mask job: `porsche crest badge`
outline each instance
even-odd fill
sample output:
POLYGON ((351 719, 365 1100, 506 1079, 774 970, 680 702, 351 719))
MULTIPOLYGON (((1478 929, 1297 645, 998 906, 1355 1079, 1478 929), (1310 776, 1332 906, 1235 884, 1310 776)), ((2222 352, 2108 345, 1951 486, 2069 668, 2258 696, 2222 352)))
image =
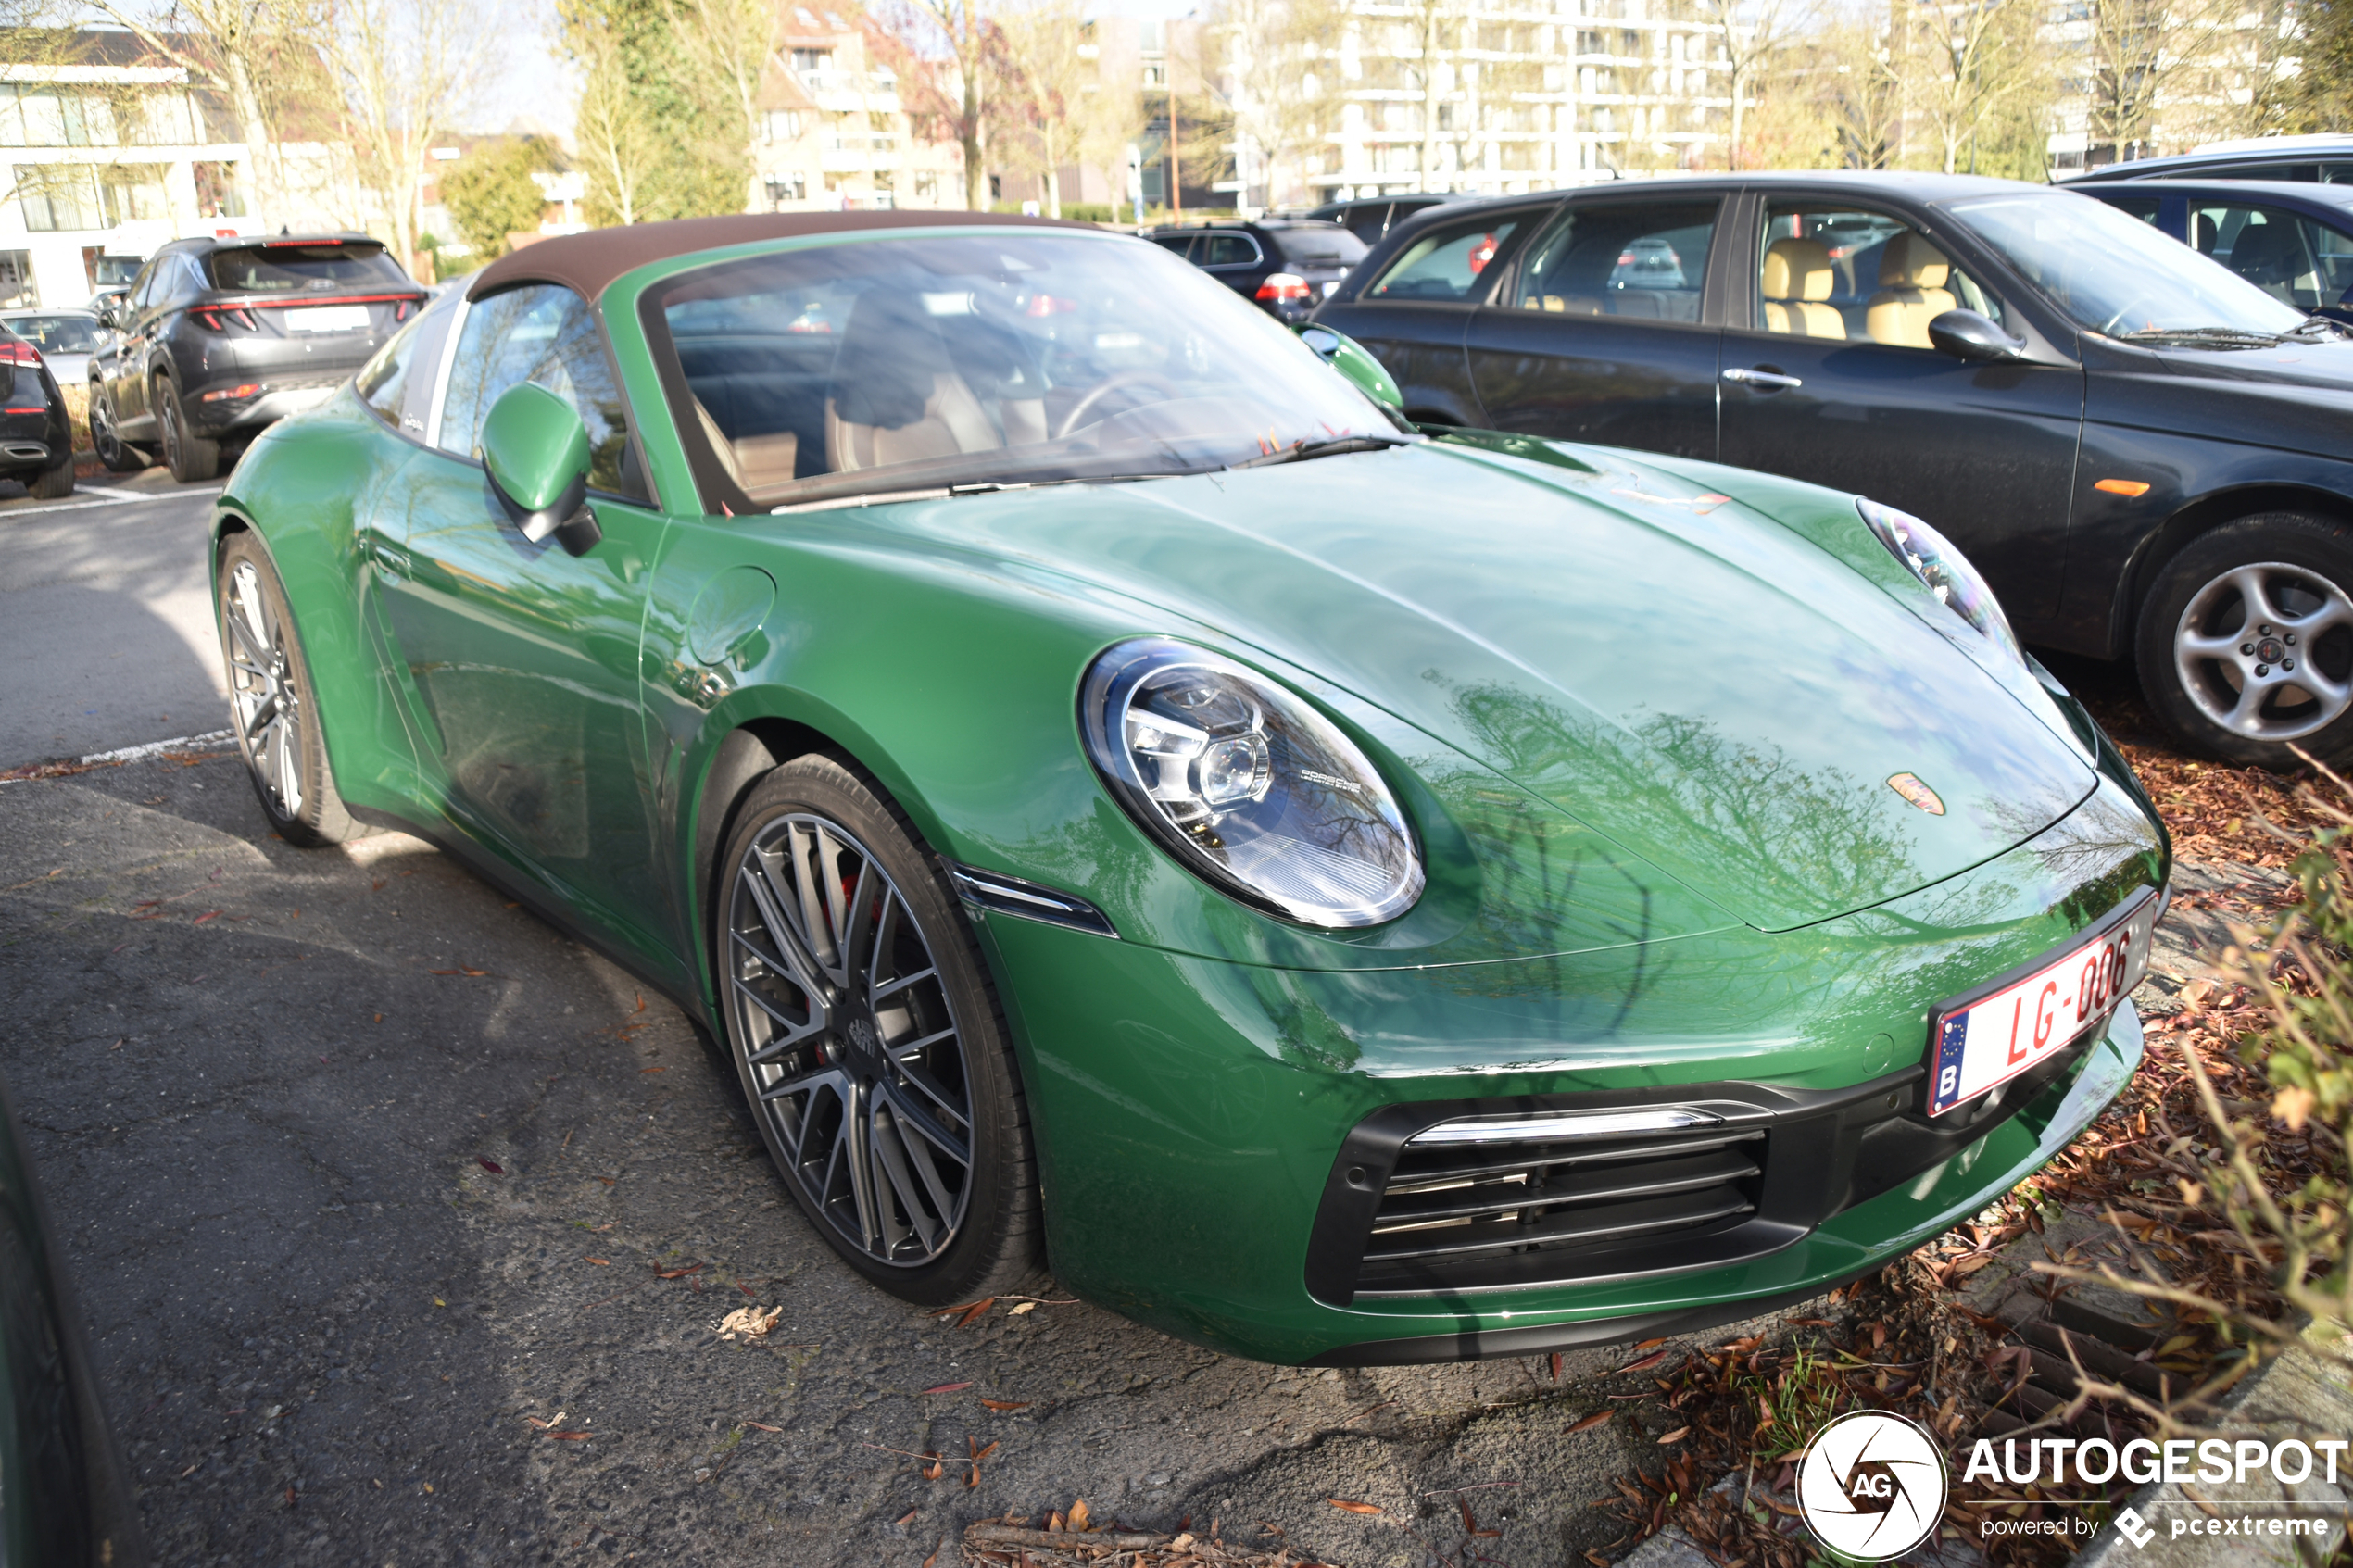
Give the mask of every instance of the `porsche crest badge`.
POLYGON ((1889 786, 1909 804, 1929 814, 1939 816, 1945 814, 1945 807, 1940 797, 1918 776, 1909 772, 1898 772, 1886 781, 1889 786))

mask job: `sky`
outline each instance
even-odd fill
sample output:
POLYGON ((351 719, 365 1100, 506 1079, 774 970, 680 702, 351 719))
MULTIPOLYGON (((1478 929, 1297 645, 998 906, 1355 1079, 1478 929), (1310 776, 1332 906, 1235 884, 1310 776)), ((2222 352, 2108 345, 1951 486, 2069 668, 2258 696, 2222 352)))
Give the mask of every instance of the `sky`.
MULTIPOLYGON (((510 0, 506 11, 512 23, 505 43, 506 58, 472 118, 478 131, 502 132, 519 113, 542 122, 568 137, 573 132, 577 84, 571 69, 553 47, 552 8, 541 0, 510 0)), ((1202 0, 1109 0, 1092 8, 1100 14, 1161 18, 1179 17, 1196 9, 1202 0)))

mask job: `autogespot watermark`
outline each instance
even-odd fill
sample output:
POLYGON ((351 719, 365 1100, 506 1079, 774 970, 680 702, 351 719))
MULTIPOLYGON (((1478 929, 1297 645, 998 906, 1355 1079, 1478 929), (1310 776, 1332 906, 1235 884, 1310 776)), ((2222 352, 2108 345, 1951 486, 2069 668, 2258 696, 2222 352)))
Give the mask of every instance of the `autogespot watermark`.
MULTIPOLYGON (((1838 1418, 1818 1431, 1800 1465, 1796 1490, 1801 1515, 1822 1545, 1849 1559, 1869 1562, 1899 1557, 1932 1535, 1944 1516, 1948 1481, 1944 1451, 1926 1431, 1905 1418, 1879 1411, 1860 1411, 1838 1418)), ((2100 1438, 2030 1437, 1976 1440, 1960 1480, 2041 1486, 2047 1506, 2103 1508, 2103 1501, 2070 1502, 2048 1496, 2048 1489, 2070 1485, 2225 1483, 2337 1484, 2339 1463, 2353 1440, 2131 1439, 2120 1444, 2100 1438)), ((2110 1520, 2118 1535, 2137 1549, 2163 1539, 2216 1537, 2321 1539, 2335 1536, 2344 1522, 2319 1503, 2233 1501, 2192 1502, 2146 1504, 2183 1511, 2154 1521, 2129 1506, 2110 1520)), ((2091 1537, 2102 1527, 2089 1512, 2079 1517, 1984 1518, 1983 1537, 2091 1537)))

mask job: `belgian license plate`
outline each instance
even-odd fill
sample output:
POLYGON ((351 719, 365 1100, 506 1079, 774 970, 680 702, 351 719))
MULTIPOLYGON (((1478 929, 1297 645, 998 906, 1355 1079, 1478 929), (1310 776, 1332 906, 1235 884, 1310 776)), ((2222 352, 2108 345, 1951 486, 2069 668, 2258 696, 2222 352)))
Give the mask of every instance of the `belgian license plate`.
POLYGON ((1941 1115, 2006 1082, 2069 1047, 2107 1018, 2145 974, 2161 898, 2152 892, 2123 916, 2057 959, 1977 999, 1939 1011, 1932 1030, 1929 1115, 1941 1115))
POLYGON ((368 307, 360 305, 329 306, 290 308, 286 313, 290 330, 296 332, 323 332, 365 329, 371 324, 368 307))

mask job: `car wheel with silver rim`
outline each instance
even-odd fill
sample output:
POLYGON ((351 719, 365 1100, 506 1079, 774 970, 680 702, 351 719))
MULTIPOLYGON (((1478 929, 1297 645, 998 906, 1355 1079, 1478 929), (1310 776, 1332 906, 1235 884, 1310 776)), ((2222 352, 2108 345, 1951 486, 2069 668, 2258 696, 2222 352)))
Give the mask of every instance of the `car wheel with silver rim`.
POLYGON ((732 1056, 765 1142, 793 1197, 834 1249, 869 1280, 911 1301, 931 1305, 1000 1291, 1036 1271, 1040 1223, 1025 1103, 1007 1031, 970 932, 937 861, 871 778, 832 756, 811 754, 774 769, 741 803, 720 865, 715 955, 732 1056))
POLYGON ((2167 564, 2144 603, 2137 637, 2142 684, 2157 716, 2186 745, 2234 761, 2284 769, 2298 765, 2297 749, 2333 760, 2353 746, 2353 526, 2302 513, 2269 513, 2235 521, 2196 539, 2167 564))
POLYGON ((258 797, 274 830, 290 845, 314 847, 359 836, 365 831, 347 812, 334 785, 317 719, 317 701, 280 578, 259 542, 249 532, 233 534, 223 545, 217 582, 216 626, 221 640, 233 734, 258 797))

